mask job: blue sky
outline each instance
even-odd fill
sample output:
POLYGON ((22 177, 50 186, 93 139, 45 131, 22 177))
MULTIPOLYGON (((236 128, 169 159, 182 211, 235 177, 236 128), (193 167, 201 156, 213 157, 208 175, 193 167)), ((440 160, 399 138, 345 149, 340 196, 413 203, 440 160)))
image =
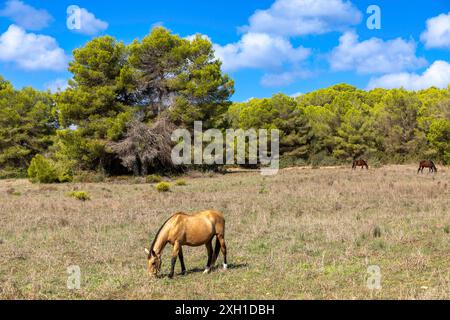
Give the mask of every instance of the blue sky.
POLYGON ((65 69, 73 49, 81 46, 94 37, 109 34, 127 43, 146 35, 154 25, 162 25, 183 37, 198 33, 205 35, 214 43, 218 57, 224 61, 223 69, 237 82, 233 101, 244 101, 252 97, 266 97, 278 92, 294 95, 339 83, 346 82, 364 89, 376 87, 404 87, 415 90, 431 86, 446 87, 450 82, 450 1, 446 0, 351 0, 287 0, 207 1, 201 0, 137 1, 64 1, 9 0, 0 2, 0 75, 9 80, 17 87, 30 86, 41 89, 63 86, 70 75, 65 69), (69 30, 66 25, 67 9, 71 4, 83 9, 81 30, 69 30), (370 5, 377 5, 381 10, 381 29, 369 30, 365 21, 371 16, 365 12, 370 5))

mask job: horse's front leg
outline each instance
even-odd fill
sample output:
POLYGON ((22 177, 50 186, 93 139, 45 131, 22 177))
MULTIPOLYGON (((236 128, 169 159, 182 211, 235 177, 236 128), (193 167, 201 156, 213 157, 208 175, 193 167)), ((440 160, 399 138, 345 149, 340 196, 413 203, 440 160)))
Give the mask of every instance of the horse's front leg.
POLYGON ((186 270, 184 262, 184 258, 183 253, 181 245, 179 251, 178 256, 180 261, 181 267, 181 272, 184 276, 186 274, 186 270))
POLYGON ((207 249, 208 259, 206 268, 204 272, 206 274, 210 272, 211 268, 211 265, 213 256, 212 239, 205 244, 205 245, 207 249))
POLYGON ((171 270, 169 276, 169 278, 173 278, 177 257, 181 248, 180 244, 177 240, 174 244, 172 253, 171 266, 171 270))

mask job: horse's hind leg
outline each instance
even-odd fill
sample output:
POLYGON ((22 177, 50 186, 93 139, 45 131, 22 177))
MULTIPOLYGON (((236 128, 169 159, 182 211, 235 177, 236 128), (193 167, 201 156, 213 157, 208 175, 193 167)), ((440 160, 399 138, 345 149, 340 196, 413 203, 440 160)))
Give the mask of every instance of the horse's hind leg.
POLYGON ((214 251, 212 260, 212 264, 210 265, 215 266, 216 262, 220 252, 220 246, 221 248, 220 242, 216 236, 216 241, 214 251))
POLYGON ((224 269, 227 269, 227 250, 223 234, 219 234, 217 237, 219 242, 220 242, 221 250, 222 253, 224 258, 224 263, 223 265, 224 269))
POLYGON ((180 261, 181 267, 181 272, 184 276, 186 273, 186 269, 184 261, 183 250, 182 252, 182 248, 181 245, 179 251, 178 256, 180 261))
POLYGON ((211 264, 213 259, 213 255, 212 240, 211 240, 207 242, 206 245, 208 257, 207 265, 205 270, 204 273, 209 273, 211 269, 211 264))

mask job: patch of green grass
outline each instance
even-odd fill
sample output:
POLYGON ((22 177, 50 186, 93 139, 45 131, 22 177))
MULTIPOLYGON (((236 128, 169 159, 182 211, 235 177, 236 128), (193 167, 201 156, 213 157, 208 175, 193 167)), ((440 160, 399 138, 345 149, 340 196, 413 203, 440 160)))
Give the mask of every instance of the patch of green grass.
POLYGON ((376 240, 371 243, 371 245, 372 249, 377 250, 383 250, 387 249, 387 244, 382 240, 376 240))
POLYGON ((187 184, 186 180, 182 179, 177 179, 179 180, 176 180, 175 184, 178 186, 186 186, 187 184))
POLYGON ((269 246, 268 244, 264 242, 254 241, 249 247, 250 252, 257 254, 267 254, 270 250, 269 246))

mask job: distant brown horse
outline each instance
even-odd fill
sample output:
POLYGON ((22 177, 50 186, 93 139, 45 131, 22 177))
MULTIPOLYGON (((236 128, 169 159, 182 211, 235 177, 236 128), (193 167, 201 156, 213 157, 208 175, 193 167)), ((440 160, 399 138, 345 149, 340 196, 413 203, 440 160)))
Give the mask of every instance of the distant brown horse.
POLYGON ((224 258, 223 268, 227 270, 227 252, 224 238, 225 226, 225 220, 221 212, 209 210, 192 215, 182 213, 177 213, 170 217, 161 227, 157 233, 149 249, 145 249, 148 256, 148 271, 151 276, 156 276, 161 268, 161 254, 168 242, 173 246, 172 254, 170 278, 173 278, 177 256, 180 259, 182 274, 186 273, 183 255, 182 246, 185 245, 195 247, 205 245, 208 253, 208 260, 204 273, 209 273, 212 266, 214 266, 219 254, 219 249, 222 253, 224 258), (212 241, 216 236, 216 244, 213 252, 212 241))
POLYGON ((437 173, 438 170, 437 169, 433 161, 427 160, 423 161, 421 161, 417 173, 421 172, 422 174, 424 169, 425 168, 429 168, 429 172, 432 172, 437 173))
POLYGON ((369 168, 367 162, 365 160, 359 159, 361 160, 355 160, 353 163, 352 169, 356 169, 357 167, 361 167, 361 169, 367 168, 366 169, 368 170, 369 168))

